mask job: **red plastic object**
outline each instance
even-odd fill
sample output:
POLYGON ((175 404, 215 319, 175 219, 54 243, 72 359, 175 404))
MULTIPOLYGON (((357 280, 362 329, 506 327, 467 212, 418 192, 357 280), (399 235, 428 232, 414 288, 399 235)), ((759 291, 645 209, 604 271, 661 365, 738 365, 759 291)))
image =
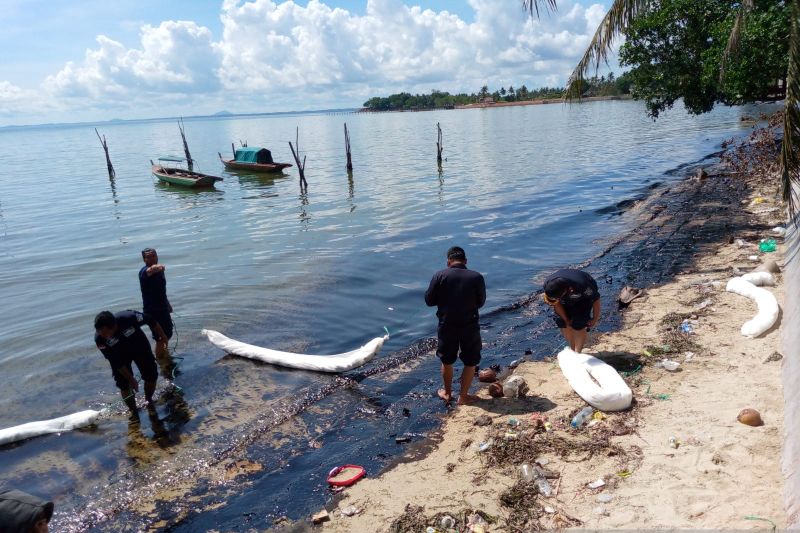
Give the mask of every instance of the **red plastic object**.
POLYGON ((366 471, 362 466, 346 464, 348 465, 337 466, 330 471, 327 478, 327 482, 332 486, 345 487, 353 485, 357 481, 366 475, 366 471), (334 478, 346 469, 355 469, 356 471, 351 477, 344 479, 334 480, 334 478))

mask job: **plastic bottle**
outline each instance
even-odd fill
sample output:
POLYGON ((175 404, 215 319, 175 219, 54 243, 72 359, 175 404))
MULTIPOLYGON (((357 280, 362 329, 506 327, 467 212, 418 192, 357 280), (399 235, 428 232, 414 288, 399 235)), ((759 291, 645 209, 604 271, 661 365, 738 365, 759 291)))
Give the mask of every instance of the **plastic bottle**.
POLYGON ((574 428, 577 428, 583 425, 586 421, 590 419, 593 413, 593 408, 588 406, 583 408, 580 412, 578 412, 572 420, 570 425, 574 428))
POLYGON ((545 497, 549 497, 552 493, 552 488, 546 478, 540 471, 537 475, 536 480, 537 487, 540 494, 545 497))
POLYGON ((536 477, 534 468, 529 464, 525 463, 520 466, 520 476, 523 481, 528 482, 534 481, 536 477))

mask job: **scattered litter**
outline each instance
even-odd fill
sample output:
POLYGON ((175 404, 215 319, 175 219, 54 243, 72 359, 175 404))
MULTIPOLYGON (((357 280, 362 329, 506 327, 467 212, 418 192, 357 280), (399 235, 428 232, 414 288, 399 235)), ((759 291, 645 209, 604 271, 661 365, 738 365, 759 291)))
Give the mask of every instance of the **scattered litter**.
POLYGON ((748 259, 752 261, 760 261, 759 256, 755 255, 750 255, 752 256, 748 256, 748 259))
POLYGON ((747 246, 749 246, 749 243, 742 239, 736 239, 735 244, 736 242, 737 247, 741 248, 747 246))
POLYGON ((777 226, 772 229, 773 234, 774 234, 780 237, 784 237, 786 233, 787 229, 785 227, 781 226, 777 226))
POLYGON ((340 510, 342 511, 340 512, 345 516, 354 516, 362 512, 362 509, 358 508, 353 505, 350 505, 340 510))
POLYGON ((504 396, 504 391, 503 387, 499 382, 491 383, 488 389, 489 395, 494 398, 499 398, 504 396))
POLYGON ((400 444, 401 443, 406 443, 411 441, 411 437, 408 435, 404 434, 395 438, 396 443, 400 444))
POLYGON ((554 508, 549 506, 545 506, 544 509, 545 512, 549 514, 551 514, 555 513, 555 509, 554 508))
POLYGON ((688 362, 692 360, 695 356, 695 353, 690 351, 686 351, 685 353, 684 351, 684 362, 688 362))
POLYGON ((487 522, 478 512, 476 512, 469 516, 467 523, 467 530, 472 533, 485 533, 487 522))
POLYGON ((347 464, 349 465, 338 466, 332 469, 328 474, 327 481, 330 485, 337 487, 344 487, 352 485, 367 474, 364 468, 360 466, 347 464))
POLYGON ((539 465, 543 467, 550 463, 548 459, 543 457, 538 457, 540 458, 536 458, 534 462, 539 465))
POLYGON ((524 398, 529 390, 528 386, 524 379, 520 376, 511 376, 504 382, 502 390, 505 397, 514 398, 524 398))
POLYGON ((755 427, 764 425, 764 423, 759 412, 757 410, 749 408, 745 408, 737 415, 737 420, 743 424, 755 427))
POLYGON ((760 197, 756 197, 751 201, 751 205, 755 205, 760 204, 765 202, 765 200, 764 198, 759 196, 760 197))
POLYGON ((593 412, 592 419, 598 421, 605 420, 606 416, 603 412, 599 411, 593 412))
POLYGON ((510 418, 509 420, 508 418, 507 424, 511 427, 516 427, 520 425, 520 421, 518 419, 514 418, 510 418))
POLYGON ((688 335, 694 334, 694 329, 692 325, 689 321, 690 320, 685 320, 680 324, 680 329, 681 333, 688 335))
POLYGON ((616 473, 617 476, 624 479, 625 478, 630 477, 632 474, 633 473, 627 470, 624 470, 616 473))
POLYGON ((492 425, 493 422, 491 417, 485 414, 475 417, 473 424, 477 426, 482 427, 492 425))
POLYGON ((522 362, 520 361, 522 360, 518 359, 510 362, 508 366, 509 366, 510 369, 513 369, 517 367, 522 362))
POLYGON ((394 308, 392 307, 388 307, 388 310, 393 311, 394 311, 394 308))
POLYGON ((776 241, 773 239, 762 239, 759 245, 759 250, 763 253, 768 253, 775 252, 777 245, 776 241))
POLYGON ((312 523, 317 524, 330 520, 329 514, 327 510, 323 510, 311 516, 312 523))
POLYGON ((609 514, 607 510, 604 506, 599 506, 595 508, 594 508, 592 512, 596 515, 601 516, 608 516, 609 514))
POLYGON ((642 288, 637 288, 626 286, 620 291, 618 298, 619 303, 623 306, 628 306, 636 299, 643 296, 644 292, 642 288))
POLYGON ((478 452, 484 452, 491 448, 493 444, 493 439, 488 439, 490 440, 480 443, 477 444, 477 448, 478 452))
POLYGON ((783 358, 782 354, 776 351, 775 351, 765 359, 764 363, 779 361, 783 358))
POLYGON ((442 528, 446 530, 454 528, 456 525, 456 520, 452 517, 448 515, 446 515, 441 518, 441 522, 440 523, 442 528))
POLYGON ((571 426, 574 428, 578 428, 591 418, 593 414, 593 408, 588 406, 582 409, 575 415, 571 421, 571 426))
POLYGON ((548 416, 544 414, 539 412, 535 412, 530 415, 531 422, 535 428, 543 427, 548 420, 548 416))
POLYGON ((701 302, 696 306, 694 308, 695 311, 700 311, 713 304, 713 299, 712 301, 709 297, 701 302))
POLYGON ((678 370, 680 366, 679 362, 668 359, 662 359, 662 361, 655 363, 654 367, 660 368, 664 368, 666 370, 670 372, 674 372, 678 370))
POLYGON ((596 497, 596 501, 599 503, 610 503, 613 499, 613 495, 609 493, 602 493, 604 494, 600 494, 596 497))
POLYGON ((516 440, 518 437, 518 433, 509 430, 505 432, 504 436, 506 440, 516 440))
POLYGON ((668 442, 671 448, 678 449, 681 443, 680 442, 675 436, 671 436, 668 442))
POLYGON ((595 481, 591 482, 587 484, 587 487, 591 489, 597 489, 602 487, 605 486, 605 481, 601 478, 600 478, 595 481))

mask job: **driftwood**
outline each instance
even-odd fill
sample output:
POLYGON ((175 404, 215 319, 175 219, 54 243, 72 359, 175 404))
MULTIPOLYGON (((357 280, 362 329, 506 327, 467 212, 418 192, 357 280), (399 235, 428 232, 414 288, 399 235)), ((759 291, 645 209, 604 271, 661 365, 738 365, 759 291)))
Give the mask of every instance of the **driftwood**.
POLYGON ((185 134, 183 120, 181 116, 178 123, 183 145, 185 157, 187 161, 188 170, 192 171, 193 169, 194 160, 192 158, 189 149, 185 134))
POLYGON ((304 171, 306 160, 306 156, 303 157, 302 163, 299 158, 300 151, 299 146, 299 126, 296 131, 296 138, 294 147, 291 141, 289 141, 289 145, 296 164, 299 172, 300 180, 300 184, 301 192, 307 192, 307 182, 305 178, 304 171))
POLYGON ((351 150, 350 139, 348 130, 346 122, 344 124, 345 147, 346 151, 346 170, 350 173, 352 173, 353 169, 351 154, 351 150))
POLYGON ((111 162, 105 136, 101 136, 96 128, 95 129, 96 134, 104 150, 109 178, 113 181, 115 177, 115 171, 111 162))

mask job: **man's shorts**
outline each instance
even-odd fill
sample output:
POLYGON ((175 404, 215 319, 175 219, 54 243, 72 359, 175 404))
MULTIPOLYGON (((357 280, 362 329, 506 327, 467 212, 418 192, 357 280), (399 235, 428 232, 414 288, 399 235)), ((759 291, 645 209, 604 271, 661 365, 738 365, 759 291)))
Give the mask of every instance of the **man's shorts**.
MULTIPOLYGON (((572 328, 577 330, 584 329, 588 329, 588 323, 590 322, 593 302, 587 301, 582 301, 567 307, 565 305, 565 311, 572 324, 572 328)), ((567 325, 563 319, 556 314, 553 318, 558 328, 563 329, 567 327, 567 325)))
MULTIPOLYGON (((146 352, 140 353, 135 356, 131 360, 127 362, 126 366, 129 372, 133 374, 132 363, 135 363, 139 371, 142 380, 146 382, 152 382, 157 380, 158 374, 158 368, 152 351, 148 349, 146 352)), ((126 390, 130 388, 128 380, 116 369, 112 369, 112 374, 117 387, 121 390, 126 390)))
POLYGON ((481 353, 482 343, 479 325, 476 323, 468 325, 439 325, 438 332, 438 342, 437 355, 443 364, 448 365, 454 364, 459 357, 465 366, 477 366, 481 359, 481 353))
MULTIPOLYGON (((145 311, 145 314, 149 315, 157 321, 163 330, 169 340, 173 335, 173 323, 169 311, 163 310, 165 311, 161 311, 149 312, 145 311)), ((155 334, 153 334, 154 340, 157 340, 155 334)))

